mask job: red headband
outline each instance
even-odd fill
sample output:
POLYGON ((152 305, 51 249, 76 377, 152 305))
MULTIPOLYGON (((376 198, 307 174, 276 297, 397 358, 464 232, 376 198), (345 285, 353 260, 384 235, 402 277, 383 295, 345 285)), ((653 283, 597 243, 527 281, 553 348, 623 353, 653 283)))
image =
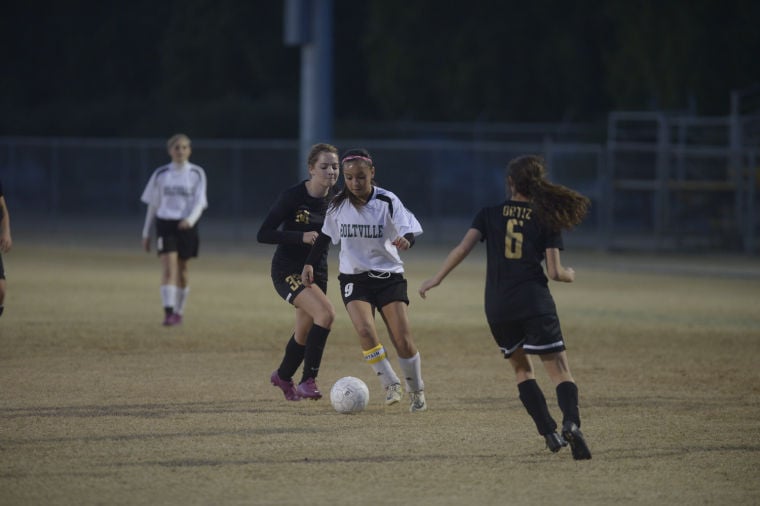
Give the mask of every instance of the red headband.
POLYGON ((343 163, 356 159, 360 159, 366 161, 371 165, 373 163, 371 158, 361 155, 349 155, 342 160, 342 164, 343 163))

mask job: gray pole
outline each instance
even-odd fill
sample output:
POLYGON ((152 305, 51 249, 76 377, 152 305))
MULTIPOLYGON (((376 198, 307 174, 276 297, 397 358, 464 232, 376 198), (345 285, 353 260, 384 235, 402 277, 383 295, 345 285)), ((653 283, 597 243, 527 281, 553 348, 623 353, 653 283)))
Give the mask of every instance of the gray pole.
POLYGON ((309 148, 317 142, 331 142, 333 133, 333 104, 332 89, 333 61, 332 57, 333 5, 332 0, 285 0, 285 44, 301 46, 300 114, 299 143, 299 178, 308 178, 307 159, 309 148))

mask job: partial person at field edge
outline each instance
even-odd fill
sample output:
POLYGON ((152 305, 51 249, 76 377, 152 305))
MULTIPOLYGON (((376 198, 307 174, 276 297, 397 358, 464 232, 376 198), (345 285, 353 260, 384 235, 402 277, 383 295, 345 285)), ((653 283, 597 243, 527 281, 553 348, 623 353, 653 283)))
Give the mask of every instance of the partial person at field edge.
POLYGON ((286 399, 290 401, 298 401, 304 398, 316 400, 323 397, 316 382, 325 346, 335 315, 334 307, 326 295, 328 275, 327 249, 315 263, 315 283, 307 287, 301 281, 302 268, 324 222, 324 217, 340 172, 338 149, 330 144, 320 143, 311 147, 307 160, 309 179, 287 189, 281 193, 269 211, 257 234, 258 243, 278 244, 271 262, 271 277, 275 289, 281 297, 295 308, 295 328, 285 347, 285 352, 279 367, 271 373, 270 382, 282 390, 286 399), (293 382, 293 377, 303 362, 302 378, 296 388, 293 382))
POLYGON ((207 186, 206 174, 202 168, 189 162, 192 151, 190 137, 180 133, 172 136, 167 142, 167 149, 171 159, 170 163, 155 169, 144 190, 141 199, 147 206, 142 238, 143 250, 151 252, 150 237, 154 222, 156 233, 156 248, 161 264, 160 294, 164 312, 163 325, 169 326, 181 324, 190 289, 189 280, 189 259, 198 257, 200 241, 199 237, 198 222, 207 206, 206 190, 207 186))
POLYGON ((519 397, 551 451, 556 452, 569 443, 575 460, 590 459, 591 454, 580 428, 578 389, 570 371, 565 344, 554 300, 548 288, 548 280, 541 263, 545 261, 548 277, 555 281, 572 282, 575 278, 575 270, 561 265, 560 252, 563 248, 562 230, 572 228, 581 222, 586 214, 590 203, 588 198, 564 186, 552 183, 546 177, 546 168, 542 158, 528 155, 515 158, 508 164, 506 180, 509 198, 501 204, 481 209, 458 246, 452 249, 436 275, 420 284, 419 293, 423 299, 430 289, 439 285, 445 278, 471 251, 478 241, 486 241, 487 263, 485 298, 485 312, 491 332, 505 358, 510 360, 516 376, 519 397), (556 389, 558 404, 563 415, 561 436, 556 432, 557 424, 550 414, 544 395, 535 378, 530 355, 539 356, 556 389))
POLYGON ((4 267, 2 253, 8 253, 12 246, 10 218, 4 195, 4 191, 2 181, 0 181, 0 317, 3 313, 4 309, 4 302, 6 291, 6 280, 4 267))

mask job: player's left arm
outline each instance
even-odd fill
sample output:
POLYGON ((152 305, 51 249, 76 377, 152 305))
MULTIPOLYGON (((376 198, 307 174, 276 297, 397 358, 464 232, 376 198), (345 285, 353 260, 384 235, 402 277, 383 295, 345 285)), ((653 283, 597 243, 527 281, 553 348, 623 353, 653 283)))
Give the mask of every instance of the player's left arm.
POLYGON ((565 267, 561 264, 560 251, 558 248, 547 248, 545 251, 547 274, 549 278, 555 281, 566 282, 573 282, 575 278, 575 272, 573 268, 569 267, 565 267))
POLYGON ((181 220, 178 226, 181 229, 189 229, 193 227, 200 218, 203 212, 207 208, 206 185, 206 181, 205 172, 198 168, 197 172, 199 176, 199 180, 195 188, 194 205, 188 216, 183 220, 181 220))
POLYGON ((414 245, 416 236, 421 235, 423 231, 421 225, 413 213, 406 208, 400 200, 396 199, 396 206, 397 211, 395 215, 392 219, 393 225, 400 234, 391 243, 400 250, 407 250, 414 245))

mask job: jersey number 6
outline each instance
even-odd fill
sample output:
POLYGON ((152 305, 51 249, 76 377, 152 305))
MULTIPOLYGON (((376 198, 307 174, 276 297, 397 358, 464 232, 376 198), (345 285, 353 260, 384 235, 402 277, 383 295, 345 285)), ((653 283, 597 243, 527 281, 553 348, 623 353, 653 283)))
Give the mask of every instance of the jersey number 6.
POLYGON ((506 226, 505 245, 505 257, 508 259, 520 259, 522 255, 523 234, 516 229, 521 228, 524 221, 512 218, 507 220, 506 226))

